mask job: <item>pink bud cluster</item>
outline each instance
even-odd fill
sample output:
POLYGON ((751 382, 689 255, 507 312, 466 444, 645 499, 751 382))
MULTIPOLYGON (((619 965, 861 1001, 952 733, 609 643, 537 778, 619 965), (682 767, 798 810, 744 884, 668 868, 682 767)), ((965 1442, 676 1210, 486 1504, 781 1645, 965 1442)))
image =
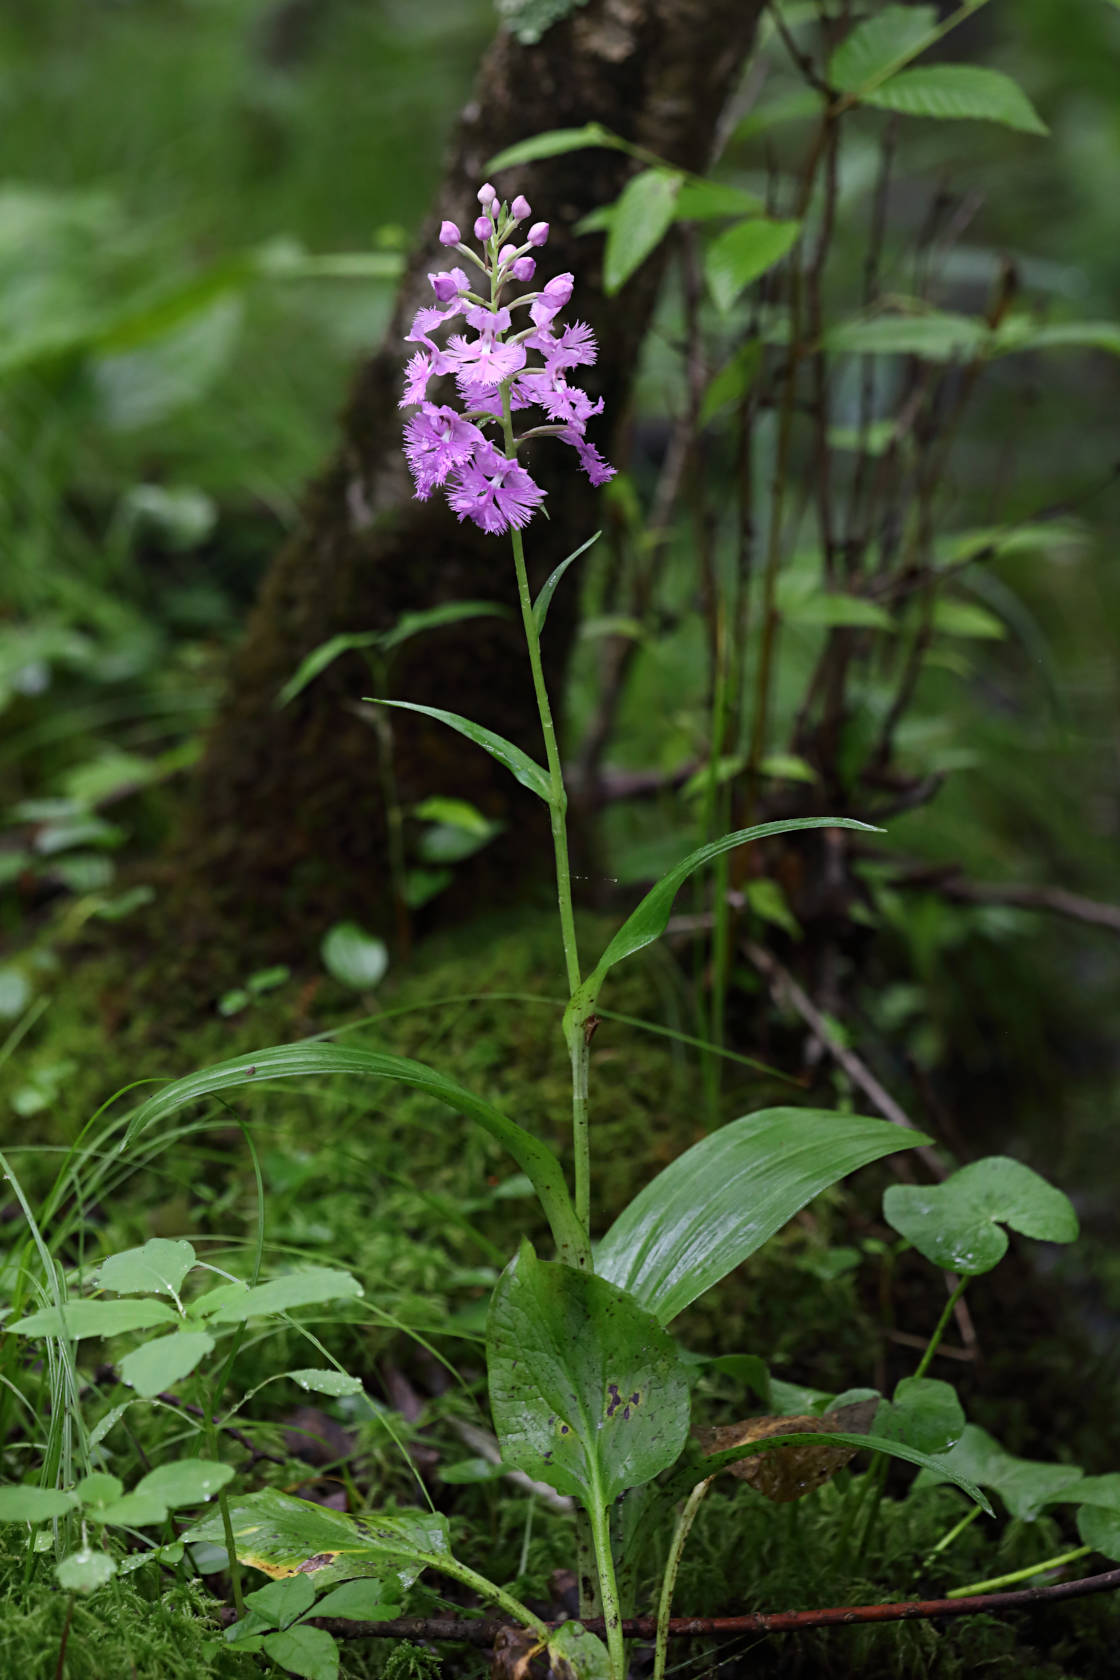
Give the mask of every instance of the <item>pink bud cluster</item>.
POLYGON ((516 460, 518 447, 532 437, 550 435, 572 446, 593 485, 605 484, 616 472, 586 438, 586 422, 604 409, 567 378, 573 368, 594 365, 597 353, 593 332, 583 321, 558 328, 556 318, 571 300, 575 280, 569 272, 552 277, 541 289, 505 298, 510 284, 527 285, 536 277, 536 253, 548 242, 549 223, 532 222, 520 243, 511 235, 531 217, 531 206, 522 194, 506 205, 489 182, 478 190, 479 213, 472 229, 483 250, 481 256, 462 240, 457 224, 444 220, 438 241, 481 271, 477 291, 463 268, 457 266, 428 276, 437 304, 418 310, 406 340, 418 346, 407 365, 402 406, 420 405, 405 427, 405 453, 421 500, 441 486, 459 519, 470 518, 484 530, 497 533, 527 524, 546 494, 516 460), (429 382, 444 375, 454 376, 463 411, 428 401, 429 382), (512 415, 535 406, 543 410, 544 421, 514 437, 512 415), (432 335, 457 318, 475 334, 453 333, 442 346, 432 335), (514 329, 514 312, 528 311, 528 324, 514 329))

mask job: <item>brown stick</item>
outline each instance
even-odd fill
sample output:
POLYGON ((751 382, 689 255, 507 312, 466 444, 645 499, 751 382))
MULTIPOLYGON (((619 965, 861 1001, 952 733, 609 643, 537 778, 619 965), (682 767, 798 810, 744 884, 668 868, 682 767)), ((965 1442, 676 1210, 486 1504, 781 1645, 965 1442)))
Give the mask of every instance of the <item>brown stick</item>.
MULTIPOLYGON (((669 1638, 685 1639, 796 1631, 819 1627, 925 1620, 1023 1608, 1091 1596, 1120 1588, 1120 1568, 1091 1577, 1022 1590, 959 1598, 834 1607, 776 1613, 756 1613, 727 1617, 679 1617, 668 1620, 669 1638)), ((492 1618, 438 1617, 405 1617, 379 1622, 355 1622, 331 1618, 312 1619, 311 1623, 342 1639, 367 1638, 455 1641, 488 1648, 508 1623, 492 1618)), ((655 1617, 624 1619, 621 1629, 626 1637, 653 1638, 657 1625, 655 1617)), ((584 1621, 587 1631, 602 1635, 604 1624, 602 1618, 584 1621)), ((232 1612, 224 1611, 222 1620, 232 1620, 232 1612)))

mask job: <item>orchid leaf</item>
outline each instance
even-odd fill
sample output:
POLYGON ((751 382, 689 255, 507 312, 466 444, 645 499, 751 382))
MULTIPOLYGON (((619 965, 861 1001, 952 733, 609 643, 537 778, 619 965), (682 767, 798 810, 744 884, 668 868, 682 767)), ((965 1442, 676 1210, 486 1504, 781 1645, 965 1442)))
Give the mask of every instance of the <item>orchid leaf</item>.
POLYGON ((420 704, 404 701, 373 697, 366 697, 369 703, 387 705, 427 716, 445 724, 481 747, 512 773, 516 780, 547 803, 550 797, 550 784, 547 772, 518 747, 494 732, 454 713, 420 704))

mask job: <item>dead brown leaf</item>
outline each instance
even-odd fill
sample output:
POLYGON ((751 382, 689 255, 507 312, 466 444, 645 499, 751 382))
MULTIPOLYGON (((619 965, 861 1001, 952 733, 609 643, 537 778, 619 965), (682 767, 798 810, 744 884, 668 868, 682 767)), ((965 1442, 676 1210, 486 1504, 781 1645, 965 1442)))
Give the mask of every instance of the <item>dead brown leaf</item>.
MULTIPOLYGON (((789 1502, 803 1497, 825 1483, 851 1460, 858 1449, 845 1444, 828 1447, 803 1442, 748 1456, 726 1467, 729 1473, 748 1483, 772 1502, 789 1502)), ((879 1405, 878 1398, 857 1402, 826 1413, 784 1417, 763 1416, 749 1418, 735 1424, 696 1428, 693 1432, 703 1452, 709 1456, 785 1433, 866 1433, 879 1405)))

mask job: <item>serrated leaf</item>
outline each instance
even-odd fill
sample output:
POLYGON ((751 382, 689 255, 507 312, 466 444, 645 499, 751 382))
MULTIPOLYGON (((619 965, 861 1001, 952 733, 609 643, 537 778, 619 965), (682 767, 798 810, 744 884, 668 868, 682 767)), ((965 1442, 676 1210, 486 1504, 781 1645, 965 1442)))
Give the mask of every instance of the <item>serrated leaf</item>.
POLYGON ((590 122, 578 128, 567 128, 547 131, 511 145, 493 156, 484 167, 487 174, 517 165, 592 147, 605 147, 611 149, 628 149, 626 142, 598 123, 590 122))
POLYGON ((64 1591, 89 1595, 108 1582, 116 1574, 117 1566, 113 1558, 106 1553, 84 1548, 63 1558, 56 1567, 55 1573, 59 1584, 64 1591))
POLYGON ((742 290, 782 259, 794 245, 801 232, 801 222, 756 218, 739 222, 718 236, 708 248, 704 263, 707 282, 716 306, 725 313, 730 309, 742 290))
POLYGON ((819 590, 782 608, 782 617, 790 623, 813 626, 867 628, 894 632, 896 626, 889 612, 878 604, 862 596, 837 593, 819 590))
POLYGON ((197 1504, 209 1499, 234 1477, 233 1466, 200 1458, 186 1458, 164 1464, 146 1474, 132 1491, 132 1496, 158 1500, 170 1509, 197 1504))
POLYGON ((20 1484, 0 1485, 0 1522, 40 1522, 60 1516, 77 1505, 77 1496, 72 1492, 20 1484))
POLYGON ((824 332, 822 347, 835 353, 866 354, 908 354, 933 362, 970 360, 995 346, 991 330, 984 319, 934 310, 910 314, 882 314, 870 318, 836 323, 824 332))
POLYGON ((550 796, 550 785, 547 772, 518 747, 497 734, 454 713, 420 704, 367 696, 367 703, 385 705, 427 716, 446 725, 481 747, 508 770, 518 782, 547 803, 550 796))
POLYGON ((855 1170, 900 1149, 930 1140, 881 1120, 808 1109, 774 1108, 736 1120, 697 1142, 649 1182, 620 1215, 597 1248, 597 1273, 624 1289, 664 1325, 760 1247, 819 1192, 855 1170))
POLYGON ((855 820, 820 817, 788 820, 764 824, 733 832, 690 853, 650 889, 610 941, 595 968, 578 989, 567 1012, 568 1017, 586 1005, 593 1006, 606 974, 616 964, 652 943, 665 931, 676 895, 689 875, 721 855, 747 843, 783 834, 832 827, 872 832, 876 830, 855 820))
POLYGON ((336 1370, 307 1368, 289 1371, 286 1375, 305 1391, 337 1397, 363 1392, 363 1385, 360 1379, 336 1370))
POLYGON ((120 1378, 143 1398, 152 1398, 189 1375, 215 1345, 213 1337, 202 1331, 177 1331, 161 1337, 135 1350, 119 1362, 120 1378))
POLYGON ((969 1277, 991 1270, 1007 1251, 1008 1240, 1004 1225, 1037 1241, 1074 1242, 1079 1230, 1077 1216, 1067 1196, 1025 1165, 1008 1157, 988 1157, 968 1165, 937 1186, 894 1185, 885 1192, 883 1204, 885 1220, 935 1265, 969 1277))
MULTIPOLYGON (((339 1577, 339 1573, 368 1574, 367 1565, 388 1566, 404 1589, 413 1583, 424 1567, 449 1553, 446 1518, 436 1513, 409 1510, 390 1517, 373 1516, 354 1518, 270 1488, 230 1500, 229 1514, 239 1561, 278 1579, 300 1573, 309 1574, 316 1585, 339 1577)), ((226 1544, 222 1513, 217 1513, 192 1526, 181 1537, 185 1543, 226 1544)))
POLYGON ((326 1630, 305 1626, 296 1626, 281 1632, 265 1635, 261 1642, 261 1649, 285 1670, 306 1680, 338 1680, 340 1659, 337 1643, 326 1630))
POLYGON ((11 1333, 64 1336, 75 1340, 90 1336, 106 1337, 178 1321, 174 1308, 160 1301, 105 1300, 89 1299, 64 1303, 60 1316, 56 1308, 43 1309, 5 1328, 11 1333))
POLYGON ((573 551, 553 570, 542 587, 533 606, 533 615, 538 637, 543 629, 551 602, 557 587, 569 566, 599 539, 602 531, 596 531, 594 535, 573 551))
POLYGON ((98 1275, 101 1286, 119 1295, 138 1293, 161 1293, 177 1297, 187 1274, 196 1264, 195 1250, 188 1241, 154 1238, 143 1245, 108 1257, 99 1264, 98 1275))
POLYGON ((635 1301, 603 1278, 557 1263, 540 1261, 526 1240, 519 1254, 504 1271, 492 1298, 487 1328, 487 1354, 491 1407, 504 1461, 582 1501, 588 1509, 606 1509, 624 1490, 644 1484, 676 1461, 687 1438, 690 1402, 685 1367, 675 1343, 635 1301))
POLYGON ((352 921, 336 923, 323 938, 319 951, 325 968, 334 979, 357 990, 371 990, 379 984, 389 967, 389 953, 384 941, 370 934, 352 921))
POLYGON ((706 425, 727 405, 741 400, 754 383, 761 361, 761 344, 753 338, 740 347, 726 364, 713 376, 705 390, 698 417, 700 426, 706 425))
POLYGON ((681 173, 658 168, 643 171, 628 181, 613 210, 604 253, 603 285, 607 296, 615 295, 661 241, 675 219, 677 199, 683 179, 681 173))
POLYGON ((269 1280, 232 1296, 208 1316, 208 1322, 215 1324, 242 1323, 251 1318, 289 1312, 297 1308, 333 1301, 360 1297, 364 1292, 358 1281, 348 1272, 327 1268, 311 1268, 269 1280))
POLYGON ((990 121, 1023 132, 1046 136, 1048 129, 1021 88, 1005 73, 979 65, 928 65, 900 72, 863 97, 866 104, 907 115, 940 119, 973 119, 990 121))
POLYGON ((993 612, 977 603, 954 598, 940 597, 934 603, 932 618, 933 627, 938 633, 977 639, 1004 639, 1007 634, 1006 626, 993 612))
POLYGON ((707 180, 687 179, 682 182, 676 201, 676 220, 681 221, 705 220, 728 217, 758 216, 764 214, 765 204, 757 196, 734 185, 707 180))
POLYGON ((844 92, 855 92, 921 50, 937 26, 937 8, 932 5, 887 5, 874 15, 857 25, 832 55, 828 65, 827 78, 830 86, 844 92))

